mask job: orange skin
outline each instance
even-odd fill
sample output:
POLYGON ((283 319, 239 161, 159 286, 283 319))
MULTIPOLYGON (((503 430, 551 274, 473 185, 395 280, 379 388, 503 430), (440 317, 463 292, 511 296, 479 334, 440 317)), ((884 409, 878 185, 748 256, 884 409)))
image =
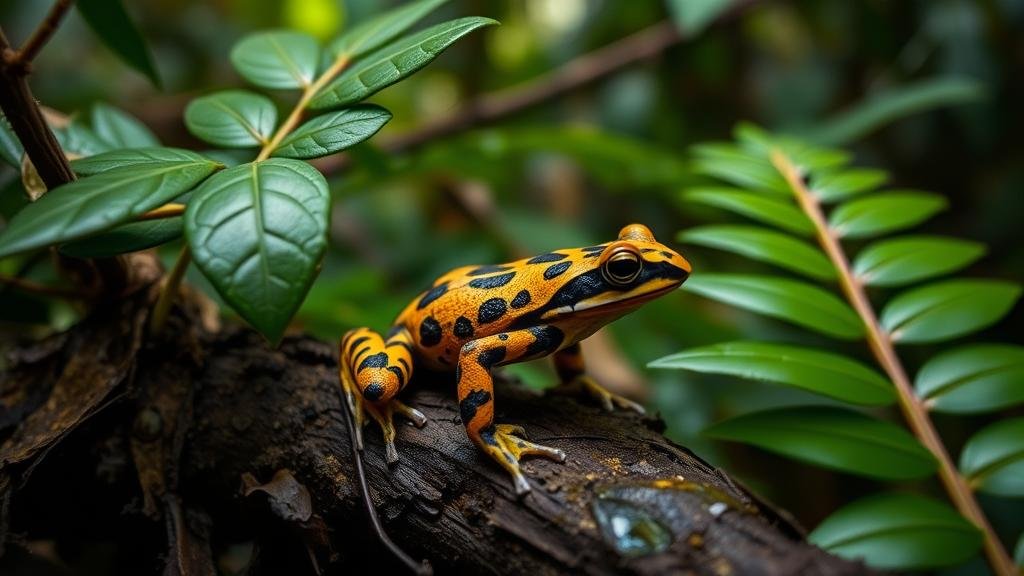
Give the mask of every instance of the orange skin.
POLYGON ((680 254, 657 242, 648 228, 637 223, 622 228, 616 241, 596 246, 561 250, 497 266, 465 266, 447 272, 400 313, 386 337, 364 327, 351 330, 341 340, 340 377, 349 407, 357 421, 357 446, 362 449, 361 429, 365 411, 382 426, 389 463, 398 460, 392 416, 396 411, 422 427, 427 418, 395 397, 410 381, 415 361, 433 370, 455 370, 461 416, 469 438, 512 475, 516 491, 523 495, 531 489, 518 464, 523 455, 536 455, 563 461, 564 452, 524 440, 522 427, 494 423, 492 367, 553 355, 562 384, 579 386, 601 400, 607 410, 617 406, 643 412, 639 405, 610 393, 584 374, 584 365, 578 343, 608 323, 679 286, 691 272, 691 266, 680 254))

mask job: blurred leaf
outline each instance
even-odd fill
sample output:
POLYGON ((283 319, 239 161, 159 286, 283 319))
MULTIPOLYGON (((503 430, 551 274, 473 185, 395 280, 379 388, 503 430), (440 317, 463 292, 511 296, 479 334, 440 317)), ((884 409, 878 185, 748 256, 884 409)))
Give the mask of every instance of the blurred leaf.
POLYGON ((694 275, 683 285, 682 289, 741 308, 787 321, 841 339, 857 339, 863 336, 864 328, 860 319, 850 307, 830 292, 804 282, 778 278, 771 276, 703 273, 694 275))
POLYGON ((869 245, 859 253, 853 266, 853 272, 864 284, 879 286, 899 286, 953 272, 973 263, 986 252, 985 244, 941 236, 909 236, 879 241, 869 245))
POLYGON ((976 331, 994 323, 1011 310, 1021 293, 1020 286, 1011 282, 992 280, 949 280, 906 291, 892 299, 884 308, 881 314, 880 322, 896 343, 919 343, 940 341, 976 331))
POLYGON ((385 46, 345 71, 310 101, 310 107, 314 109, 336 108, 358 102, 391 85, 411 75, 428 64, 449 46, 464 36, 481 27, 496 24, 495 20, 479 17, 467 17, 439 24, 385 46))
POLYGON ((887 181, 888 175, 885 171, 874 169, 853 168, 839 171, 826 172, 813 176, 810 188, 813 194, 822 202, 828 203, 847 199, 853 196, 875 189, 887 181))
POLYGON ((274 89, 304 88, 312 83, 317 73, 320 56, 320 47, 314 38, 305 33, 283 30, 253 33, 240 40, 231 51, 230 60, 239 74, 257 86, 274 89))
MULTIPOLYGON (((341 28, 345 21, 346 3, 335 0, 283 0, 282 20, 284 27, 307 33, 321 40, 325 40, 334 36, 341 28)), ((269 5, 271 6, 279 4, 275 2, 269 5)))
POLYGON ((276 123, 277 111, 272 102, 264 96, 252 92, 239 90, 225 90, 192 100, 187 106, 184 119, 188 130, 194 135, 214 145, 237 148, 262 145, 272 136, 276 123))
POLYGON ((867 497, 846 506, 827 518, 808 537, 810 542, 844 558, 862 560, 874 568, 886 570, 918 570, 955 565, 973 556, 981 548, 982 538, 981 532, 946 504, 914 494, 887 493, 867 497))
POLYGON ((743 255, 753 259, 773 264, 818 280, 831 280, 835 278, 835 271, 831 263, 817 247, 782 233, 753 226, 735 225, 711 225, 692 228, 680 233, 676 239, 680 242, 684 242, 721 249, 743 255))
POLYGON ((876 194, 866 198, 852 200, 838 206, 830 215, 829 226, 839 235, 846 238, 861 238, 874 236, 913 226, 922 222, 947 207, 947 200, 941 196, 932 193, 912 191, 891 191, 876 194))
POLYGON ((277 344, 292 316, 301 304, 315 277, 327 245, 327 229, 330 198, 326 182, 321 174, 306 162, 277 158, 227 169, 206 181, 194 194, 185 213, 185 230, 196 264, 224 300, 271 342, 277 344))
POLYGON ((744 150, 731 143, 710 143, 693 146, 692 151, 696 157, 693 161, 694 172, 718 178, 736 186, 768 192, 787 197, 791 196, 788 186, 781 175, 764 156, 744 150))
POLYGON ((725 374, 747 379, 766 381, 792 386, 855 404, 874 405, 890 405, 895 399, 892 384, 878 373, 862 364, 840 355, 796 346, 753 342, 732 342, 690 349, 658 359, 647 365, 652 368, 684 369, 702 373, 725 374))
POLYGON ((1018 567, 1024 567, 1024 533, 1022 533, 1019 539, 1015 548, 1014 555, 1014 560, 1018 567))
POLYGON ((903 480, 921 478, 933 474, 937 465, 935 458, 909 433, 899 426, 844 408, 824 406, 802 406, 776 409, 743 415, 714 425, 705 431, 706 435, 722 440, 731 440, 754 445, 779 454, 827 468, 864 476, 889 480, 903 480))
POLYGON ((316 158, 335 153, 355 145, 369 138, 382 128, 392 117, 389 111, 379 106, 367 104, 351 107, 319 116, 303 124, 286 137, 274 151, 272 156, 295 158, 316 158))
POLYGON ((91 122, 93 133, 111 149, 126 148, 139 148, 160 146, 160 142, 150 129, 138 119, 119 109, 103 103, 97 103, 93 106, 91 122))
POLYGON ((65 154, 86 157, 110 150, 111 146, 102 140, 89 128, 76 118, 72 118, 64 127, 52 127, 52 131, 65 154))
POLYGON ((167 202, 196 185, 216 170, 218 164, 195 155, 192 159, 120 167, 55 188, 34 203, 28 205, 12 218, 7 227, 0 236, 0 258, 50 245, 72 241, 128 221, 167 202))
POLYGON ((945 352, 931 359, 918 372, 915 381, 915 386, 918 396, 925 400, 931 409, 940 412, 966 413, 981 412, 1004 408, 1024 401, 1024 347, 996 344, 977 344, 945 352))
POLYGON ((850 154, 843 150, 810 145, 805 141, 786 136, 774 135, 755 125, 745 122, 741 122, 733 130, 734 137, 744 150, 769 163, 772 152, 778 148, 803 172, 834 170, 850 162, 850 154))
POLYGON ((961 454, 959 467, 972 487, 979 491, 1006 497, 1024 497, 1024 418, 1019 417, 999 421, 984 428, 969 439, 961 454))
POLYGON ((126 12, 121 0, 77 0, 76 5, 83 18, 102 41, 128 65, 147 76, 154 85, 160 87, 160 80, 152 61, 150 53, 143 37, 126 12))
POLYGON ((667 0, 668 7, 673 20, 682 34, 689 36, 694 36, 700 33, 703 29, 714 21, 717 17, 728 9, 734 4, 735 0, 667 0))
POLYGON ((682 196, 687 201, 695 202, 731 211, 800 235, 809 236, 814 234, 814 226, 806 215, 791 203, 732 188, 712 188, 705 187, 689 189, 682 196))
POLYGON ((21 159, 24 152, 23 148, 6 117, 0 111, 0 158, 11 167, 20 170, 21 166, 21 159))
POLYGON ((355 26, 329 45, 329 51, 336 58, 343 55, 351 60, 378 48, 396 37, 448 0, 421 0, 417 2, 410 2, 376 16, 355 26))
POLYGON ((59 251, 66 255, 83 258, 103 258, 143 250, 164 244, 183 236, 183 218, 179 216, 124 224, 90 237, 62 245, 59 251))
POLYGON ((876 130, 899 119, 933 109, 979 101, 986 95, 983 86, 975 80, 949 77, 929 79, 912 84, 893 88, 871 96, 855 107, 830 118, 815 123, 815 128, 805 135, 812 141, 835 145, 851 143, 864 137, 876 130))
POLYGON ((191 151, 181 149, 164 147, 155 148, 139 148, 114 150, 71 161, 71 166, 76 173, 82 176, 88 176, 127 166, 152 165, 160 165, 170 162, 210 162, 211 160, 191 151))

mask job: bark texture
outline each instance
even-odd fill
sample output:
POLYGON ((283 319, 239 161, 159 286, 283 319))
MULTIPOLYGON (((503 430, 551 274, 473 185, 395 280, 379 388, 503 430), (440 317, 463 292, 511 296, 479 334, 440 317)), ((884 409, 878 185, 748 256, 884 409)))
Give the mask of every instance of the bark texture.
MULTIPOLYGON (((147 339, 143 326, 152 291, 143 291, 119 303, 108 305, 70 332, 16 350, 0 379, 0 535, 6 543, 0 573, 45 573, 51 557, 81 559, 81 547, 104 544, 104 569, 135 573, 203 574, 241 569, 250 574, 342 573, 371 565, 392 574, 399 568, 372 538, 358 493, 337 383, 335 346, 304 336, 288 337, 278 349, 270 349, 252 332, 236 327, 215 332, 200 330, 201 307, 190 298, 159 339, 147 339)), ((460 423, 450 375, 419 372, 407 400, 431 419, 425 427, 399 426, 400 463, 386 467, 379 431, 367 428, 366 468, 377 509, 391 537, 415 557, 428 559, 436 573, 497 574, 862 574, 870 571, 862 565, 838 559, 804 542, 801 528, 684 448, 664 438, 660 420, 624 413, 606 413, 596 405, 559 393, 540 395, 508 381, 498 382, 495 399, 498 422, 522 424, 532 440, 566 450, 566 464, 528 459, 523 467, 535 490, 518 500, 507 475, 471 446, 460 423)))

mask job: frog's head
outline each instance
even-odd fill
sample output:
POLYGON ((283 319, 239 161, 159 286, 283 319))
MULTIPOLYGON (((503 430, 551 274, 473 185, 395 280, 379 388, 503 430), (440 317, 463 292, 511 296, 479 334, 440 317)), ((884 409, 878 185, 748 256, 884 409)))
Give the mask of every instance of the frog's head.
POLYGON ((685 281, 692 269, 690 263, 674 250, 658 242, 650 230, 642 224, 631 224, 621 229, 616 241, 582 249, 577 263, 572 269, 573 277, 565 282, 546 305, 546 317, 559 316, 566 314, 605 314, 617 316, 636 308, 643 303, 675 289, 685 281))

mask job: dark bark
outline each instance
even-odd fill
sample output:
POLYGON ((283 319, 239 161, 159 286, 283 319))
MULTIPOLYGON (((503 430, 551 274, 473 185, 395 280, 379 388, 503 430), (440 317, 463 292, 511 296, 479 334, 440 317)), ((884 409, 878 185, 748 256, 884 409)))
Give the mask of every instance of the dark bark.
MULTIPOLYGON (((252 332, 236 327, 217 333, 199 332, 198 307, 173 317, 161 339, 145 339, 140 328, 154 293, 145 291, 103 311, 68 333, 18 350, 1 383, 4 413, 0 414, 0 533, 8 542, 0 573, 40 569, 38 557, 23 553, 30 543, 53 539, 62 553, 98 541, 113 542, 106 567, 130 572, 209 573, 233 543, 253 542, 250 574, 334 572, 374 565, 389 573, 397 567, 370 536, 356 485, 337 384, 335 346, 302 336, 287 338, 279 349, 270 349, 252 332), (75 407, 58 409, 53 400, 75 407), (77 400, 67 398, 73 384, 77 400)), ((384 464, 379 432, 369 427, 365 460, 375 503, 390 536, 415 557, 428 559, 438 573, 520 574, 535 573, 861 574, 867 568, 833 557, 804 542, 801 528, 760 501, 726 475, 662 436, 660 420, 623 413, 607 414, 595 405, 563 394, 541 395, 503 380, 496 389, 498 421, 523 424, 532 439, 567 451, 566 464, 531 459, 523 466, 535 490, 517 500, 507 475, 470 445, 459 420, 449 375, 420 372, 407 400, 431 418, 423 429, 402 425, 397 442, 402 460, 390 469, 384 464), (609 535, 618 526, 633 526, 634 554, 622 552, 625 539, 609 535)))

